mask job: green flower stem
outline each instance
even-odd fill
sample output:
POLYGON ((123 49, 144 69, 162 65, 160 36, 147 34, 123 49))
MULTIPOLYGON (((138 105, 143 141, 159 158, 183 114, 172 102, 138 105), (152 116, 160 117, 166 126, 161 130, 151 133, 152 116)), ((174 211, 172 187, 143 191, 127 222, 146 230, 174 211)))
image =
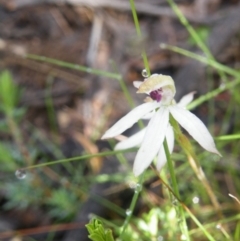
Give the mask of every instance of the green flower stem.
MULTIPOLYGON (((144 174, 140 176, 139 184, 138 182, 129 210, 128 209, 129 213, 126 218, 124 222, 122 231, 120 235, 120 238, 122 238, 127 227, 129 223, 132 216, 133 211, 135 207, 137 200, 142 188, 143 178, 144 174)), ((134 21, 136 31, 139 38, 142 39, 142 35, 141 30, 139 23, 137 14, 135 6, 134 0, 130 0, 131 9, 134 21)), ((147 57, 146 51, 143 49, 141 54, 143 59, 144 65, 148 75, 149 77, 151 74, 150 69, 147 57)), ((140 128, 143 128, 144 126, 143 122, 140 120, 138 123, 140 128)))
POLYGON ((145 68, 147 71, 149 77, 151 74, 150 67, 148 62, 147 57, 145 50, 143 50, 142 55, 142 56, 144 63, 145 68))
MULTIPOLYGON (((172 179, 173 189, 179 200, 180 198, 176 178, 173 166, 167 144, 166 139, 164 142, 164 147, 166 154, 168 162, 171 179, 172 179)), ((140 27, 138 19, 134 2, 134 0, 130 0, 131 8, 136 29, 138 37, 142 38, 141 30, 140 27)), ((184 234, 188 241, 189 240, 190 240, 188 233, 188 230, 185 217, 184 215, 184 211, 181 205, 179 207, 179 212, 182 219, 182 226, 181 224, 183 234, 184 234)), ((149 64, 147 58, 146 52, 144 51, 142 52, 142 56, 144 63, 145 68, 147 71, 149 77, 151 75, 150 70, 149 64)), ((131 217, 127 217, 124 227, 127 225, 130 220, 131 217)), ((135 193, 131 206, 132 206, 133 202, 135 198, 137 199, 138 195, 139 194, 135 193)), ((130 208, 131 211, 131 207, 130 208)))
MULTIPOLYGON (((179 201, 180 199, 181 201, 178 187, 175 173, 173 164, 171 159, 169 150, 166 139, 165 139, 163 144, 165 153, 166 153, 168 167, 170 174, 172 184, 174 193, 176 196, 179 201)), ((190 240, 187 223, 186 221, 184 209, 183 209, 182 205, 178 205, 176 208, 177 213, 179 213, 181 219, 181 223, 180 224, 182 232, 185 236, 186 240, 190 240)))
POLYGON ((166 155, 167 159, 167 163, 170 174, 171 179, 173 188, 173 190, 178 199, 180 199, 180 195, 179 192, 176 178, 174 170, 174 168, 171 158, 169 150, 166 139, 166 137, 163 143, 164 148, 166 155))
POLYGON ((130 0, 131 9, 134 21, 136 31, 138 36, 141 37, 142 37, 141 30, 139 23, 137 14, 135 5, 134 0, 130 0))
POLYGON ((144 178, 144 174, 142 174, 139 179, 139 181, 136 186, 133 198, 132 199, 129 209, 128 209, 126 214, 127 216, 124 222, 120 236, 120 239, 122 239, 126 229, 130 221, 137 201, 140 193, 142 189, 142 186, 144 178))
MULTIPOLYGON (((120 238, 121 240, 123 236, 127 227, 128 226, 130 221, 137 201, 142 188, 143 179, 144 173, 142 176, 141 174, 139 181, 135 190, 134 195, 131 202, 130 207, 127 211, 127 216, 125 220, 123 225, 121 235, 120 233, 120 238)), ((142 37, 141 31, 139 23, 135 6, 134 1, 135 0, 130 0, 130 3, 134 21, 135 26, 138 37, 141 39, 142 37)), ((147 57, 145 50, 142 51, 142 56, 145 68, 146 69, 149 76, 150 76, 150 70, 147 57)), ((144 126, 142 121, 138 121, 140 128, 141 128, 144 126)), ((120 79, 120 81, 121 86, 124 90, 123 82, 122 84, 120 79)))
MULTIPOLYGON (((142 36, 140 25, 139 23, 137 14, 135 5, 134 0, 130 0, 131 9, 132 13, 135 26, 136 31, 139 38, 140 38, 141 40, 142 36)), ((151 73, 147 57, 146 51, 143 49, 141 54, 143 59, 144 65, 147 72, 147 75, 150 76, 151 74, 151 73)), ((141 129, 145 128, 144 127, 144 125, 141 119, 140 121, 139 119, 138 124, 141 129)))
MULTIPOLYGON (((131 9, 134 21, 136 31, 139 38, 142 39, 142 35, 140 25, 139 23, 137 14, 135 6, 134 0, 130 0, 131 9)), ((149 77, 151 73, 150 74, 150 69, 147 57, 146 51, 144 50, 142 50, 142 56, 145 68, 147 71, 149 77)))

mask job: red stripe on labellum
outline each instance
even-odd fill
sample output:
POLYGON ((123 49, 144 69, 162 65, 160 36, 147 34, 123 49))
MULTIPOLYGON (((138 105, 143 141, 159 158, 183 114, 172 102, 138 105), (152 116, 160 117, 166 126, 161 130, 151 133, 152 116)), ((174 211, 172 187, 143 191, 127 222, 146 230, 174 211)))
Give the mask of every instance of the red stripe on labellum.
POLYGON ((162 98, 162 89, 157 89, 159 90, 155 90, 151 92, 150 91, 150 96, 152 99, 158 101, 156 102, 160 102, 162 98))

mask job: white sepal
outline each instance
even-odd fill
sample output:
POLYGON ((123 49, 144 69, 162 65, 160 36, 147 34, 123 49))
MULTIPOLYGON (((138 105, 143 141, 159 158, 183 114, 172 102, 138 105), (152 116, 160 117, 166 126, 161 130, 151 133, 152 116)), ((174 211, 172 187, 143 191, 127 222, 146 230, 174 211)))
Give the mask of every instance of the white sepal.
POLYGON ((174 118, 191 136, 205 149, 210 152, 212 152, 217 154, 221 156, 221 155, 216 148, 214 141, 210 133, 201 120, 189 111, 176 105, 174 106, 169 107, 170 112, 174 118))

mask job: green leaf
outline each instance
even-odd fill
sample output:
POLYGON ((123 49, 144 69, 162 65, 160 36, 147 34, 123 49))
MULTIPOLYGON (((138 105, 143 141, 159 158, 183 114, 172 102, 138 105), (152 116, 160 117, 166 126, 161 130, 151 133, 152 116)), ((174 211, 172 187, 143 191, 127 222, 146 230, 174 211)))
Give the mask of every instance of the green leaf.
POLYGON ((51 208, 50 212, 49 210, 50 215, 61 220, 67 220, 72 217, 76 213, 78 206, 78 199, 74 192, 70 192, 69 190, 65 189, 56 189, 58 190, 53 190, 50 197, 48 198, 46 202, 51 208))
POLYGON ((92 241, 107 241, 101 236, 103 235, 96 233, 94 233, 88 236, 92 241))
POLYGON ((104 228, 101 221, 97 219, 92 219, 89 224, 86 225, 86 227, 89 233, 89 235, 88 237, 93 241, 114 241, 112 234, 112 231, 110 229, 104 230, 104 228))
POLYGON ((108 229, 106 231, 106 241, 114 241, 112 233, 112 230, 108 229))
POLYGON ((6 113, 4 114, 10 115, 14 109, 17 103, 19 96, 19 91, 17 87, 13 81, 12 77, 9 71, 5 70, 0 75, 0 101, 1 109, 6 113))
POLYGON ((13 157, 12 154, 11 146, 5 144, 0 142, 0 158, 1 170, 4 171, 12 171, 17 169, 17 166, 13 157))

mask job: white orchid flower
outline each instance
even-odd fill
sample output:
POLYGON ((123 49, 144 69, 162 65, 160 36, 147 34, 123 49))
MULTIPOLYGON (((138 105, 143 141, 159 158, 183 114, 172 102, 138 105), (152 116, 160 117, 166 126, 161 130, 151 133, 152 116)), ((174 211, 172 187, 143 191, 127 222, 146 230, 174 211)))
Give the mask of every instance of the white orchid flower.
MULTIPOLYGON (((114 149, 117 150, 122 150, 140 146, 144 138, 145 133, 147 128, 146 127, 141 130, 135 134, 128 138, 119 142, 115 147, 114 149)), ((172 153, 174 146, 174 134, 172 126, 169 124, 167 128, 166 137, 169 150, 170 153, 172 153)), ((159 151, 156 164, 158 170, 160 171, 165 164, 167 159, 166 156, 163 145, 162 145, 159 151)), ((195 92, 191 92, 183 97, 182 98, 177 105, 184 108, 193 100, 193 95, 194 97, 195 92)), ((151 119, 154 113, 153 112, 144 116, 142 119, 151 119)))
POLYGON ((173 79, 169 76, 154 74, 142 82, 138 81, 134 81, 134 86, 138 89, 137 93, 145 93, 149 95, 147 102, 135 108, 122 118, 115 124, 103 135, 102 139, 111 138, 117 136, 129 128, 140 119, 145 117, 150 118, 150 120, 147 127, 129 138, 119 143, 116 147, 116 149, 124 149, 140 145, 139 149, 134 162, 133 171, 135 176, 140 175, 151 163, 157 154, 157 169, 160 170, 166 162, 166 156, 163 146, 163 142, 166 136, 166 138, 170 152, 172 152, 174 144, 174 137, 173 130, 169 122, 169 114, 171 114, 176 121, 206 150, 213 153, 220 154, 216 148, 213 138, 201 120, 189 111, 184 108, 193 99, 193 92, 183 97, 177 105, 174 98, 176 92, 173 79))

